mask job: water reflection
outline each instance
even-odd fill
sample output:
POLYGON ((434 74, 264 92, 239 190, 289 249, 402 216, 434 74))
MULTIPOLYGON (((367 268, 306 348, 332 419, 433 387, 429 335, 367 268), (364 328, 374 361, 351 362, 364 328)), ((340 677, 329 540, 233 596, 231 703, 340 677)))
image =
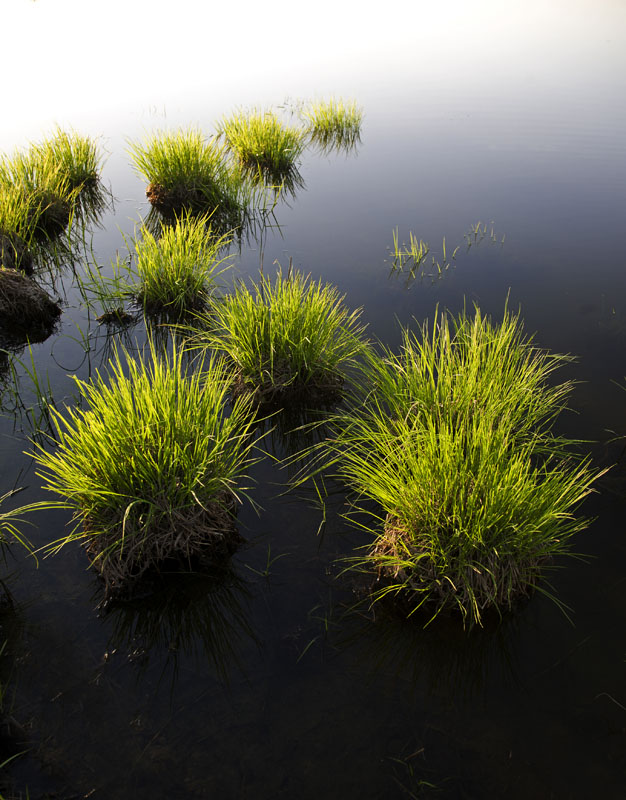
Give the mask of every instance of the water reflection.
POLYGON ((403 618, 388 604, 372 611, 364 598, 351 607, 323 611, 324 627, 329 633, 329 644, 341 650, 353 649, 360 664, 366 664, 370 681, 400 681, 412 697, 417 697, 425 686, 430 694, 459 697, 468 701, 481 696, 494 680, 511 686, 519 683, 516 667, 517 657, 514 649, 521 627, 519 613, 509 613, 501 619, 495 615, 486 621, 484 627, 464 632, 460 619, 452 615, 436 619, 430 624, 427 612, 414 614, 410 619, 403 618))
POLYGON ((248 619, 251 596, 249 585, 228 566, 197 572, 175 571, 150 578, 149 595, 130 602, 114 601, 107 605, 104 620, 113 626, 107 646, 108 653, 122 653, 142 671, 146 670, 152 658, 164 659, 173 668, 174 681, 181 659, 191 656, 202 659, 211 665, 220 679, 226 683, 233 668, 245 671, 241 656, 244 645, 252 641, 258 648, 259 642, 248 619))

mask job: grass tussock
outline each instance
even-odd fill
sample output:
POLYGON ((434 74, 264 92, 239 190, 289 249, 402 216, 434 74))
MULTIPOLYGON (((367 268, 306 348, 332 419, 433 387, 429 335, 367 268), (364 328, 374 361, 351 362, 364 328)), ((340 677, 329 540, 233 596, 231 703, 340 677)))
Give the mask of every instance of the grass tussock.
POLYGON ((234 521, 236 505, 245 491, 242 482, 252 458, 250 399, 240 397, 227 412, 226 401, 231 376, 222 359, 208 359, 204 370, 191 373, 185 369, 177 346, 171 356, 158 357, 153 347, 147 361, 135 361, 117 352, 109 363, 109 378, 98 373, 90 382, 75 380, 85 407, 52 412, 57 445, 50 453, 38 446, 35 455, 46 488, 66 498, 65 504, 75 510, 76 527, 61 541, 54 544, 55 549, 75 540, 84 543, 92 563, 104 578, 108 593, 121 591, 149 569, 168 559, 214 558, 231 552, 239 540, 234 521))
POLYGON ((311 142, 323 151, 342 150, 350 150, 360 143, 360 135, 363 116, 363 109, 358 106, 355 101, 346 102, 341 99, 332 98, 328 101, 312 102, 302 108, 300 113, 311 142))
POLYGON ((355 565, 376 570, 379 581, 373 600, 390 595, 402 601, 409 614, 424 605, 435 615, 444 610, 459 610, 468 627, 480 622, 484 611, 494 608, 500 613, 511 608, 516 598, 535 589, 553 558, 569 551, 571 537, 588 524, 573 514, 597 477, 587 461, 571 455, 573 442, 554 436, 552 426, 571 388, 570 384, 551 385, 550 375, 566 358, 540 350, 523 334, 520 318, 506 313, 500 326, 492 323, 477 310, 473 318, 464 314, 451 321, 444 313, 431 328, 414 333, 405 329, 399 355, 383 348, 381 354, 370 352, 363 367, 364 392, 354 396, 350 411, 335 420, 336 435, 325 444, 339 476, 356 492, 355 508, 372 521, 361 524, 374 535, 374 544, 355 565), (372 513, 367 501, 376 501, 379 511, 372 513))
POLYGON ((212 213, 213 223, 223 229, 234 228, 241 223, 248 197, 248 190, 240 174, 229 168, 227 148, 212 139, 208 140, 199 129, 190 128, 167 132, 156 132, 141 142, 130 143, 129 150, 134 167, 149 183, 146 194, 151 204, 164 215, 180 214, 186 211, 196 214, 212 213))
POLYGON ((344 304, 344 298, 335 287, 317 282, 298 272, 290 273, 285 277, 279 269, 273 282, 265 274, 249 288, 241 281, 233 292, 212 308, 213 329, 198 334, 196 338, 201 344, 223 351, 233 364, 236 372, 235 394, 252 393, 258 404, 272 404, 300 400, 316 405, 338 394, 343 383, 343 371, 362 347, 362 328, 359 324, 360 311, 350 311, 344 304))
POLYGON ((237 159, 241 167, 254 177, 275 182, 283 180, 296 170, 296 165, 305 145, 304 133, 299 129, 283 125, 277 116, 271 111, 254 110, 249 112, 240 111, 222 120, 218 127, 218 136, 223 137, 228 147, 237 159))
POLYGON ((86 191, 96 186, 99 182, 102 165, 102 157, 98 149, 97 142, 90 137, 81 135, 75 132, 68 132, 58 128, 54 136, 33 147, 39 160, 43 163, 49 162, 55 165, 72 190, 86 191))
POLYGON ((91 219, 104 204, 103 193, 99 180, 101 161, 95 140, 59 129, 54 136, 21 152, 17 152, 11 157, 5 156, 0 159, 0 236, 3 240, 2 257, 4 266, 27 269, 30 265, 25 254, 38 242, 53 239, 66 229, 74 213, 78 212, 91 219))
POLYGON ((233 239, 230 234, 219 235, 214 233, 207 218, 185 215, 173 225, 164 225, 158 238, 144 228, 135 248, 135 269, 138 282, 133 291, 134 296, 147 312, 166 312, 176 315, 204 308, 217 286, 219 276, 229 267, 224 265, 226 259, 220 255, 233 239))

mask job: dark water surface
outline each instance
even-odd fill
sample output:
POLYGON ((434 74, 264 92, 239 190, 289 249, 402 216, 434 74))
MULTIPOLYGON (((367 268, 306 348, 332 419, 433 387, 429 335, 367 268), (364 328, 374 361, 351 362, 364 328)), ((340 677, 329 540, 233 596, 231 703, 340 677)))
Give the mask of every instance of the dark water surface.
MULTIPOLYGON (((312 497, 280 494, 286 475, 268 457, 254 467, 252 495, 261 512, 244 505, 238 517, 248 543, 235 555, 229 575, 176 579, 158 599, 97 612, 102 591, 80 547, 69 547, 35 566, 16 549, 4 572, 16 606, 2 618, 1 636, 15 660, 13 714, 29 731, 31 750, 9 768, 15 792, 30 790, 30 798, 418 798, 620 798, 626 796, 626 547, 624 540, 626 477, 621 459, 626 422, 626 360, 626 87, 624 14, 608 3, 601 33, 591 10, 593 51, 576 59, 577 38, 552 50, 545 43, 524 60, 503 59, 503 74, 478 62, 456 67, 458 80, 435 86, 417 69, 391 94, 355 82, 355 93, 366 113, 360 148, 350 156, 304 153, 302 168, 305 188, 275 212, 281 228, 264 232, 263 267, 289 263, 339 286, 351 307, 361 306, 371 334, 389 343, 398 342, 398 324, 432 317, 437 306, 457 312, 473 303, 498 318, 508 300, 541 345, 578 356, 558 377, 579 381, 558 430, 589 442, 598 465, 616 464, 582 510, 597 519, 574 545, 588 559, 563 561, 551 577, 553 590, 570 611, 571 622, 540 593, 502 622, 466 635, 455 621, 439 621, 428 628, 348 611, 357 596, 350 579, 338 576, 336 559, 364 542, 341 518, 345 499, 338 488, 330 500, 324 532, 312 497), (440 254, 443 236, 449 254, 459 244, 455 265, 441 280, 408 281, 390 274, 389 251, 394 227, 407 242, 411 230, 440 254), (467 250, 464 235, 480 219, 488 234, 467 250), (606 59, 594 73, 592 54, 605 53, 606 59)), ((103 123, 110 155, 104 175, 117 201, 92 237, 99 263, 108 264, 147 210, 143 183, 129 170, 123 138, 163 124, 197 122, 209 128, 234 106, 209 108, 197 98, 194 115, 103 123)), ((87 315, 69 270, 55 276, 55 288, 67 302, 59 333, 32 349, 38 372, 48 375, 57 406, 72 395, 71 373, 86 377, 107 357, 107 337, 87 315)), ((43 498, 27 449, 30 427, 5 405, 0 425, 1 493, 22 485, 21 503, 43 498)), ((38 547, 63 536, 70 515, 57 512, 35 516, 29 534, 38 547)), ((251 241, 233 256, 236 275, 255 275, 260 262, 260 242, 251 241)), ((33 403, 31 382, 23 375, 19 386, 26 406, 33 403)), ((275 454, 289 453, 290 442, 274 436, 275 454)))

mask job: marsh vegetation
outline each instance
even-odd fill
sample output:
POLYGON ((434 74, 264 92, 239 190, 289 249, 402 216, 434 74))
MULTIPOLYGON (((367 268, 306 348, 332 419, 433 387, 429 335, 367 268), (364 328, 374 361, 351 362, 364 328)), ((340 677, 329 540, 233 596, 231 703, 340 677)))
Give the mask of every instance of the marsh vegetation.
POLYGON ((55 550, 74 540, 84 543, 91 562, 104 578, 107 592, 124 591, 138 576, 172 558, 187 561, 200 557, 222 557, 232 552, 239 540, 235 523, 236 509, 245 496, 245 474, 253 458, 252 420, 249 397, 239 398, 227 412, 226 403, 230 377, 222 360, 210 357, 199 371, 187 372, 179 349, 175 347, 171 355, 158 354, 152 346, 146 360, 138 361, 119 351, 108 364, 108 375, 99 374, 91 381, 76 381, 85 409, 52 410, 56 441, 50 450, 38 447, 34 454, 46 487, 62 497, 75 514, 76 526, 66 537, 50 546, 55 550))
POLYGON ((240 281, 231 293, 214 305, 212 312, 213 326, 195 336, 195 346, 213 348, 224 353, 233 367, 235 377, 233 391, 236 396, 250 393, 258 404, 269 405, 301 401, 314 405, 339 395, 343 383, 345 371, 362 347, 363 326, 359 324, 360 311, 352 311, 344 304, 344 298, 336 288, 294 270, 284 275, 280 267, 273 279, 263 274, 249 286, 240 281))
POLYGON ((538 589, 550 593, 541 580, 555 557, 568 552, 571 537, 588 524, 573 513, 599 475, 584 458, 577 456, 574 442, 552 434, 552 426, 572 387, 567 383, 551 386, 548 378, 566 358, 540 350, 523 333, 520 318, 505 311, 501 324, 492 323, 476 309, 474 315, 438 316, 430 328, 404 329, 399 354, 384 347, 369 350, 362 366, 362 387, 351 397, 350 408, 332 420, 336 432, 322 446, 338 475, 355 493, 353 512, 369 512, 369 524, 359 516, 361 526, 373 537, 367 553, 351 562, 358 568, 370 567, 379 577, 372 599, 395 595, 409 615, 424 605, 430 619, 445 610, 459 611, 468 627, 481 622, 484 612, 494 608, 499 614, 512 608, 517 598, 538 589), (368 499, 376 502, 375 510, 368 509, 368 499))

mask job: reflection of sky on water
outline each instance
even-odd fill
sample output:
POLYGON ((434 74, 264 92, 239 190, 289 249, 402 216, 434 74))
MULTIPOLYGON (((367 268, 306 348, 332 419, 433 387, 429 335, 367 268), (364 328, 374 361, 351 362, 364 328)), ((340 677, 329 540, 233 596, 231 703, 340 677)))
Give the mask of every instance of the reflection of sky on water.
POLYGON ((334 3, 327 0, 297 9, 285 0, 204 5, 188 0, 177 3, 115 0, 99 6, 79 0, 12 0, 1 5, 0 24, 5 33, 0 61, 5 78, 3 85, 3 119, 0 147, 7 148, 38 136, 55 121, 101 134, 125 126, 134 129, 165 109, 168 118, 193 120, 201 112, 200 97, 214 116, 229 112, 234 105, 282 102, 287 95, 358 94, 359 101, 409 104, 420 115, 424 100, 439 96, 443 103, 465 97, 488 104, 503 93, 534 95, 539 103, 549 95, 561 104, 579 105, 581 115, 594 111, 587 106, 591 97, 603 103, 624 79, 624 51, 615 33, 625 28, 626 7, 618 0, 566 2, 560 0, 502 4, 493 0, 406 3, 394 0, 369 13, 357 2, 334 3))

